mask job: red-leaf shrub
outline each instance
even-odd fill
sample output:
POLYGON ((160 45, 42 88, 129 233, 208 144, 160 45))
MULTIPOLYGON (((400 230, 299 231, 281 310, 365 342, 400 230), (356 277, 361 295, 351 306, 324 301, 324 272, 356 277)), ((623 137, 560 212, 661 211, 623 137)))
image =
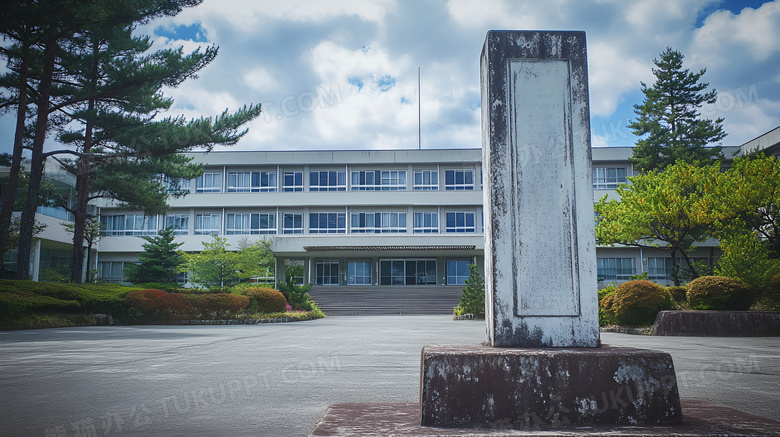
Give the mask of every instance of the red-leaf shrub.
POLYGON ((161 290, 153 289, 144 289, 130 292, 125 298, 125 303, 131 310, 135 310, 136 316, 142 319, 168 318, 179 318, 187 314, 190 308, 188 301, 182 294, 174 293, 169 293, 161 290))
POLYGON ((230 314, 234 314, 249 305, 250 299, 246 296, 241 296, 228 293, 221 293, 217 294, 190 294, 185 296, 196 313, 199 318, 221 318, 230 314))
POLYGON ((274 289, 259 287, 254 288, 248 288, 243 292, 244 296, 248 297, 250 301, 250 309, 260 313, 269 313, 284 312, 287 305, 287 301, 282 293, 274 289))

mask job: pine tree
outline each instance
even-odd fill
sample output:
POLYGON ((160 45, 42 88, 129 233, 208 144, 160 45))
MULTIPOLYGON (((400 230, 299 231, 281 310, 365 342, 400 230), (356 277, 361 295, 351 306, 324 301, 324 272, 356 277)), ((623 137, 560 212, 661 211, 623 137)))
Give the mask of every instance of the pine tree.
MULTIPOLYGON (((0 36, 10 41, 11 50, 3 50, 2 55, 8 59, 12 74, 5 79, 18 77, 18 81, 3 81, 2 85, 16 93, 18 101, 3 102, 5 107, 17 106, 17 139, 21 126, 27 118, 23 96, 30 94, 35 98, 30 102, 35 105, 33 129, 26 134, 30 136, 31 165, 27 200, 22 211, 18 249, 17 278, 26 280, 28 275, 36 208, 38 203, 45 159, 43 146, 51 126, 49 115, 78 100, 55 104, 51 101, 52 91, 56 84, 67 80, 60 71, 58 61, 64 46, 68 41, 88 27, 98 25, 111 27, 127 23, 143 23, 155 17, 176 14, 186 7, 198 4, 203 0, 137 0, 115 1, 93 0, 20 0, 4 6, 4 13, 0 21, 0 36), (13 65, 23 65, 26 58, 36 68, 25 75, 23 68, 14 70, 13 65)), ((4 207, 0 219, 0 226, 5 227, 7 211, 4 207)), ((20 141, 14 141, 15 151, 22 146, 20 141)))
POLYGON ((652 69, 657 81, 649 88, 644 82, 641 89, 645 96, 641 105, 634 105, 634 111, 638 117, 628 125, 634 135, 641 137, 634 148, 631 161, 640 171, 662 170, 680 160, 693 164, 701 163, 706 164, 723 158, 721 147, 705 147, 711 144, 720 142, 726 135, 722 127, 723 117, 715 120, 701 119, 699 110, 704 103, 714 104, 718 95, 715 90, 704 92, 710 84, 699 82, 707 69, 703 69, 696 73, 692 73, 687 69, 683 69, 683 54, 668 47, 657 59, 652 60, 657 68, 652 69))
POLYGON ((479 315, 484 317, 485 309, 485 289, 484 280, 476 264, 471 264, 468 266, 470 275, 463 289, 458 309, 462 314, 472 314, 479 315))
MULTIPOLYGON (((66 154, 75 158, 58 160, 76 176, 76 204, 68 210, 74 215, 72 281, 81 283, 83 266, 83 238, 87 221, 92 218, 87 213, 88 202, 96 198, 108 196, 148 214, 163 213, 167 208, 166 197, 185 195, 183 190, 167 190, 165 181, 190 180, 202 174, 202 166, 194 164, 179 153, 195 148, 211 149, 215 145, 233 145, 247 132, 241 127, 260 114, 260 105, 245 107, 231 114, 226 111, 218 116, 187 120, 181 117, 170 117, 160 120, 153 119, 171 106, 173 100, 161 94, 162 87, 175 87, 187 79, 196 77, 196 73, 214 59, 219 49, 212 47, 185 55, 181 48, 149 52, 149 38, 132 36, 135 25, 160 15, 174 15, 184 7, 196 5, 201 0, 134 0, 129 11, 123 2, 103 2, 109 20, 85 22, 74 31, 56 41, 56 80, 50 80, 47 114, 56 111, 60 124, 76 121, 82 127, 61 129, 60 142, 73 146, 75 150, 59 150, 47 153, 33 153, 33 166, 51 156, 66 154)), ((29 255, 25 240, 20 239, 20 262, 29 255)), ((26 276, 26 272, 19 272, 19 277, 26 276)))
POLYGON ((139 264, 129 265, 125 268, 125 279, 130 282, 137 283, 159 283, 174 282, 178 267, 184 262, 182 256, 176 250, 184 243, 174 243, 175 233, 172 226, 159 231, 157 236, 146 236, 142 237, 147 243, 143 244, 144 252, 138 254, 139 264))

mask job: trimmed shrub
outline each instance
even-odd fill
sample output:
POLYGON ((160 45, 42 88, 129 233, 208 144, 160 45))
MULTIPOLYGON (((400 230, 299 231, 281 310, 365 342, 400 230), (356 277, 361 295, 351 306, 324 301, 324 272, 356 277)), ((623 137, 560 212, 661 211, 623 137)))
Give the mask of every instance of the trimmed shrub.
POLYGON ((618 323, 622 325, 647 325, 652 324, 658 312, 674 308, 674 303, 672 297, 663 287, 649 280, 637 280, 624 283, 617 287, 613 296, 612 310, 618 323))
POLYGON ((613 308, 614 302, 614 293, 616 289, 616 285, 609 285, 597 291, 598 292, 599 308, 599 322, 600 326, 604 326, 616 324, 616 322, 613 308))
POLYGON ((687 286, 670 286, 665 288, 672 297, 675 302, 679 303, 687 300, 687 286))
POLYGON ((287 301, 281 292, 270 288, 258 287, 253 288, 248 288, 243 291, 243 293, 249 300, 249 307, 251 311, 259 313, 273 313, 284 312, 287 305, 287 301))
POLYGON ((754 295, 750 286, 744 282, 738 279, 721 276, 704 276, 691 281, 688 285, 687 299, 692 309, 703 310, 748 310, 754 301, 754 295))
POLYGON ((143 320, 148 319, 176 319, 187 315, 191 307, 184 295, 176 293, 169 293, 161 290, 153 289, 143 289, 130 292, 125 298, 125 304, 129 309, 131 318, 135 318, 143 320))
POLYGON ((241 296, 228 293, 223 293, 219 294, 190 294, 185 297, 192 307, 198 318, 223 318, 230 314, 234 314, 238 312, 249 305, 249 298, 245 296, 241 296))

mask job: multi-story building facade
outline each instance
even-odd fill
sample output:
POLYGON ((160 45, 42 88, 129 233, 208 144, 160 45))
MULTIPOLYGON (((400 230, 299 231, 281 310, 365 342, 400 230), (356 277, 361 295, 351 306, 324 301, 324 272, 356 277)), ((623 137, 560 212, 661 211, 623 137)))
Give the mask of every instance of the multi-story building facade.
MULTIPOLYGON (((190 191, 186 197, 169 199, 170 211, 162 216, 145 216, 141 211, 126 211, 107 201, 97 205, 104 236, 97 244, 92 258, 104 280, 121 283, 125 264, 136 262, 144 241, 138 236, 153 235, 163 227, 174 226, 182 251, 197 252, 212 235, 223 236, 234 249, 244 240, 270 239, 276 260, 275 278, 294 277, 297 282, 333 286, 462 285, 468 276, 468 264, 482 265, 484 250, 481 149, 318 151, 231 151, 190 154, 206 168, 199 179, 179 182, 190 191)), ((598 276, 601 283, 621 282, 645 271, 654 282, 669 283, 673 266, 668 252, 658 248, 618 247, 597 247, 598 276)), ((630 164, 631 147, 592 148, 594 202, 603 196, 616 197, 615 188, 637 173, 630 164)), ((64 256, 68 246, 67 234, 52 225, 39 240, 33 268, 36 279, 39 266, 51 261, 51 249, 64 256)), ((723 148, 726 158, 757 150, 780 156, 780 127, 740 146, 723 148)), ((700 243, 692 258, 697 262, 713 264, 719 255, 717 240, 700 243)), ((41 215, 48 223, 56 211, 41 211, 41 215)))
POLYGON ((234 249, 243 240, 271 239, 273 251, 277 259, 276 277, 283 278, 292 265, 298 267, 294 275, 299 282, 323 285, 463 285, 468 276, 468 264, 482 264, 484 241, 482 209, 481 154, 480 149, 450 150, 240 152, 216 152, 192 155, 196 161, 205 164, 204 174, 196 180, 182 182, 189 185, 190 194, 183 198, 170 200, 170 210, 165 216, 145 217, 142 212, 123 211, 104 204, 100 211, 105 236, 99 243, 99 266, 106 280, 121 280, 124 265, 135 260, 144 240, 133 236, 153 234, 162 227, 173 226, 184 251, 200 251, 203 241, 213 234, 225 237, 234 249))

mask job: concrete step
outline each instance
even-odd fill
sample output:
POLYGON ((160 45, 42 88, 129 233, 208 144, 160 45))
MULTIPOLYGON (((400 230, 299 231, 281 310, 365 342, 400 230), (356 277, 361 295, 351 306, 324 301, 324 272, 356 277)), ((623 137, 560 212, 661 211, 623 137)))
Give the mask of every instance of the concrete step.
POLYGON ((453 308, 458 305, 462 290, 461 286, 314 286, 309 294, 326 315, 365 315, 408 314, 452 314, 453 308))

